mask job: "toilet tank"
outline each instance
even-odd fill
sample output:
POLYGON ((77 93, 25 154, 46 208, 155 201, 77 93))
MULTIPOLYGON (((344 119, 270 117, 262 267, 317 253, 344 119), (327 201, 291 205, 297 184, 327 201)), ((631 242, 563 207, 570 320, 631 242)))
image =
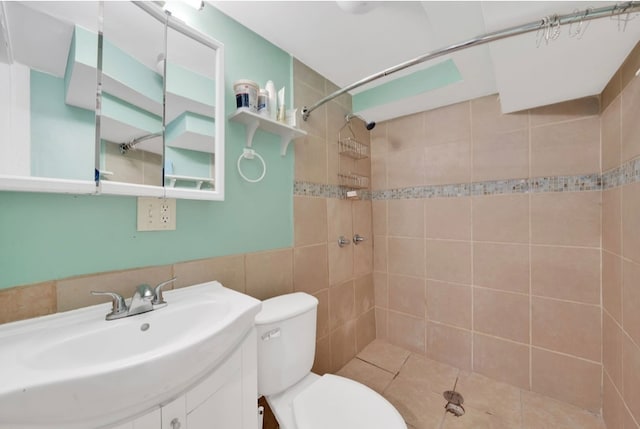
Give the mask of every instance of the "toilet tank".
POLYGON ((308 294, 300 292, 275 297, 262 302, 262 311, 256 316, 255 320, 258 336, 258 393, 267 396, 281 392, 295 384, 310 373, 314 361, 316 333, 316 322, 318 299, 308 294))

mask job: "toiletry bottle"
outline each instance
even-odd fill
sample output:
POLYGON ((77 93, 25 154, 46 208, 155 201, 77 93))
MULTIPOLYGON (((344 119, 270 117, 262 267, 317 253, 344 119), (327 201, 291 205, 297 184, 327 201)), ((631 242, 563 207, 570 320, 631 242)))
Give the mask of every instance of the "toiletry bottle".
POLYGON ((275 85, 273 81, 270 80, 266 83, 265 88, 269 92, 268 99, 268 106, 269 116, 272 120, 276 120, 277 115, 277 111, 276 92, 275 85))
POLYGON ((286 121, 286 115, 285 92, 285 88, 283 87, 278 91, 277 96, 278 107, 277 110, 277 121, 285 123, 286 121))

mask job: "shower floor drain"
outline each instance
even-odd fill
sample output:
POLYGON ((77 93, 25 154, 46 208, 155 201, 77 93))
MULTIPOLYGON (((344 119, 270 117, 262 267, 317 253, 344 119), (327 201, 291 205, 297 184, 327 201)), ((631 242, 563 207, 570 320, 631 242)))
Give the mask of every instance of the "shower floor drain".
POLYGON ((455 390, 457 385, 458 378, 457 377, 454 386, 452 390, 448 390, 443 393, 443 397, 447 400, 447 404, 444 407, 446 411, 451 413, 457 417, 464 415, 465 411, 463 406, 464 400, 463 396, 455 390))
POLYGON ((449 402, 457 405, 461 405, 464 403, 464 399, 462 395, 458 392, 453 390, 448 390, 443 393, 444 398, 449 402))

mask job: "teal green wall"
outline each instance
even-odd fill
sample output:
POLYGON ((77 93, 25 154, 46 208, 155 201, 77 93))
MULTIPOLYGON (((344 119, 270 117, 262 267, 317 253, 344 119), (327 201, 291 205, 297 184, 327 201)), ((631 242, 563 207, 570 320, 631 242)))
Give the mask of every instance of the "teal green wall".
POLYGON ((124 85, 130 88, 134 88, 137 92, 158 103, 162 104, 162 92, 163 84, 161 76, 153 70, 148 68, 115 45, 108 40, 108 35, 103 38, 103 73, 107 76, 120 82, 124 85))
POLYGON ((461 81, 462 77, 453 60, 449 59, 435 65, 389 81, 354 95, 352 99, 354 112, 360 112, 364 110, 397 101, 440 88, 461 81))
POLYGON ((94 112, 65 104, 65 83, 63 79, 32 70, 30 78, 31 128, 31 172, 32 176, 82 180, 93 180, 94 147, 92 143, 95 139, 95 116, 94 112))
MULTIPOLYGON (((245 143, 245 130, 243 125, 226 121, 226 198, 224 202, 177 200, 177 231, 136 232, 136 198, 108 196, 79 196, 51 194, 0 192, 0 288, 90 273, 170 263, 208 257, 257 251, 291 246, 293 234, 293 153, 292 148, 284 158, 279 155, 279 138, 262 132, 255 134, 254 147, 264 158, 268 166, 268 173, 262 182, 255 184, 246 183, 239 177, 235 165, 245 143)), ((263 85, 270 79, 279 87, 285 86, 291 94, 291 56, 208 5, 203 11, 191 13, 195 27, 225 44, 225 105, 227 116, 236 109, 232 85, 234 81, 243 78, 255 80, 263 85)), ((252 174, 253 166, 246 164, 247 174, 252 174)))
MULTIPOLYGON (((165 159, 171 162, 173 166, 173 173, 177 175, 184 175, 200 177, 212 177, 213 173, 211 167, 213 154, 209 153, 173 147, 171 143, 185 133, 199 134, 203 136, 214 137, 215 127, 214 119, 190 112, 185 112, 167 125, 165 133, 165 159)), ((178 183, 178 186, 194 187, 194 183, 178 183)))
POLYGON ((167 92, 171 93, 211 106, 215 106, 215 81, 211 78, 203 76, 191 70, 187 69, 168 60, 167 63, 167 92))
POLYGON ((68 67, 71 62, 79 62, 87 65, 95 69, 97 65, 97 59, 96 57, 98 38, 97 34, 82 27, 75 25, 68 61, 68 67))
MULTIPOLYGON (((165 159, 171 162, 173 169, 173 174, 180 175, 200 177, 212 177, 212 154, 205 152, 194 151, 186 149, 177 148, 165 146, 165 159)), ((194 187, 194 182, 180 182, 178 187, 194 187)))
POLYGON ((177 138, 183 133, 190 132, 213 138, 215 131, 215 121, 210 117, 203 116, 192 112, 185 111, 167 125, 165 133, 166 133, 165 140, 167 145, 171 145, 171 142, 177 138))
POLYGON ((162 117, 149 112, 103 91, 102 96, 102 116, 108 117, 143 130, 153 133, 162 131, 162 117))

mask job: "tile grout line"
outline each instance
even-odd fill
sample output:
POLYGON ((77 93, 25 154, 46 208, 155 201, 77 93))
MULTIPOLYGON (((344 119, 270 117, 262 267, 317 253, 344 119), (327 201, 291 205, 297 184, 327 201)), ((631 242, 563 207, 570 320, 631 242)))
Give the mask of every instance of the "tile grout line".
MULTIPOLYGON (((532 306, 533 304, 532 293, 532 218, 531 213, 532 199, 531 192, 528 196, 528 255, 529 259, 528 263, 529 275, 528 293, 529 303, 528 307, 529 313, 529 342, 528 346, 529 358, 528 366, 529 384, 529 389, 533 390, 533 346, 532 348, 533 339, 532 306)), ((531 116, 530 111, 527 112, 528 130, 528 137, 529 177, 532 173, 532 135, 531 116)), ((522 412, 522 394, 521 396, 521 414, 522 412)))
MULTIPOLYGON (((389 326, 390 294, 389 269, 389 248, 388 244, 389 238, 388 232, 389 226, 389 203, 385 200, 385 237, 384 242, 385 262, 386 284, 386 300, 387 306, 386 310, 385 331, 385 337, 389 339, 389 326)), ((385 126, 385 137, 386 139, 387 128, 385 126)), ((386 175, 386 169, 385 172, 386 175)))
MULTIPOLYGON (((471 307, 470 311, 471 325, 471 346, 470 367, 472 371, 475 371, 475 327, 475 286, 474 288, 475 282, 474 244, 474 238, 473 217, 474 209, 473 199, 470 195, 469 200, 469 237, 471 273, 471 292, 470 303, 471 307)), ((473 159, 474 142, 473 117, 472 101, 469 102, 470 122, 471 157, 470 161, 471 167, 471 174, 469 186, 471 188, 475 175, 473 159)))
POLYGON ((392 372, 380 366, 375 363, 370 361, 363 358, 358 355, 357 355, 353 358, 375 367, 395 377, 397 373, 392 372))
MULTIPOLYGON (((411 236, 393 235, 387 235, 388 238, 403 240, 410 240, 408 239, 418 240, 422 239, 434 242, 442 242, 465 243, 471 241, 471 244, 496 245, 515 246, 530 246, 534 248, 542 248, 549 247, 567 249, 601 250, 601 247, 595 246, 557 243, 534 243, 510 241, 471 240, 467 240, 456 238, 424 237, 411 236)), ((605 249, 603 249, 628 261, 635 262, 634 260, 627 258, 605 249)), ((325 244, 323 243, 301 246, 296 247, 307 247, 321 244, 325 244)), ((416 277, 418 276, 406 275, 412 277, 416 277)))
MULTIPOLYGON (((625 295, 624 281, 625 277, 624 262, 622 255, 624 255, 624 242, 625 242, 623 221, 624 219, 623 213, 624 201, 624 183, 619 188, 620 195, 618 208, 619 212, 619 220, 620 248, 620 259, 619 263, 620 275, 619 285, 620 289, 620 331, 623 337, 621 346, 620 357, 621 388, 624 390, 624 375, 625 361, 624 344, 625 336, 630 337, 624 328, 625 324, 625 313, 624 309, 625 295)), ((620 131, 619 164, 618 169, 622 169, 622 112, 620 111, 619 117, 620 125, 620 131)), ((622 401, 623 406, 629 411, 624 395, 620 393, 619 397, 622 401)), ((622 89, 619 94, 620 98, 620 109, 622 108, 622 89)), ((604 346, 604 328, 602 334, 602 342, 604 346)), ((615 324, 618 322, 614 317, 611 317, 615 324)), ((617 390, 617 387, 611 379, 613 387, 617 390)), ((635 419, 632 412, 630 414, 635 422, 635 419)), ((603 416, 604 414, 604 397, 603 399, 603 416)), ((602 361, 604 375, 604 360, 602 361)), ((601 270, 601 278, 603 277, 601 270)), ((604 387, 602 391, 604 392, 604 387)))
MULTIPOLYGON (((622 401, 622 405, 627 412, 631 417, 635 424, 640 426, 640 421, 636 420, 636 418, 631 411, 626 402, 622 393, 618 387, 613 381, 610 375, 606 370, 604 371, 603 372, 605 377, 609 378, 611 384, 622 401)), ((602 418, 604 417, 604 413, 602 413, 602 418)))
MULTIPOLYGON (((486 337, 502 341, 511 344, 524 346, 530 349, 530 353, 534 349, 563 356, 596 365, 601 365, 601 362, 566 352, 552 349, 545 347, 525 343, 504 337, 496 336, 496 335, 478 331, 476 334, 486 337)), ((469 329, 437 321, 432 321, 433 324, 446 327, 457 330, 471 333, 473 332, 469 329)), ((447 363, 440 360, 424 355, 422 356, 443 363, 447 363)), ((632 342, 635 346, 635 343, 628 334, 624 333, 632 342)), ((417 316, 407 315, 408 317, 418 318, 417 316)), ((394 312, 396 310, 390 310, 394 312)), ((404 312, 399 314, 405 314, 404 312)))
MULTIPOLYGON (((604 360, 604 317, 603 294, 603 239, 604 227, 603 223, 604 211, 604 183, 602 183, 602 189, 600 197, 600 209, 599 236, 600 240, 599 265, 599 292, 600 322, 600 355, 601 369, 600 374, 601 378, 600 383, 600 390, 601 394, 600 405, 600 413, 603 418, 604 414, 604 383, 605 379, 604 360)), ((603 113, 602 108, 600 105, 599 120, 599 127, 600 131, 599 136, 599 169, 602 182, 603 172, 603 156, 604 152, 603 139, 603 113)))
POLYGON ((427 213, 426 201, 423 201, 422 206, 422 218, 424 238, 422 240, 423 253, 424 257, 422 261, 424 278, 422 279, 423 285, 423 291, 424 307, 423 314, 424 320, 423 324, 424 330, 423 334, 424 350, 425 356, 429 355, 428 342, 428 321, 430 320, 427 303, 428 301, 428 283, 427 279, 428 275, 427 270, 427 255, 428 249, 426 236, 427 234, 427 213))

